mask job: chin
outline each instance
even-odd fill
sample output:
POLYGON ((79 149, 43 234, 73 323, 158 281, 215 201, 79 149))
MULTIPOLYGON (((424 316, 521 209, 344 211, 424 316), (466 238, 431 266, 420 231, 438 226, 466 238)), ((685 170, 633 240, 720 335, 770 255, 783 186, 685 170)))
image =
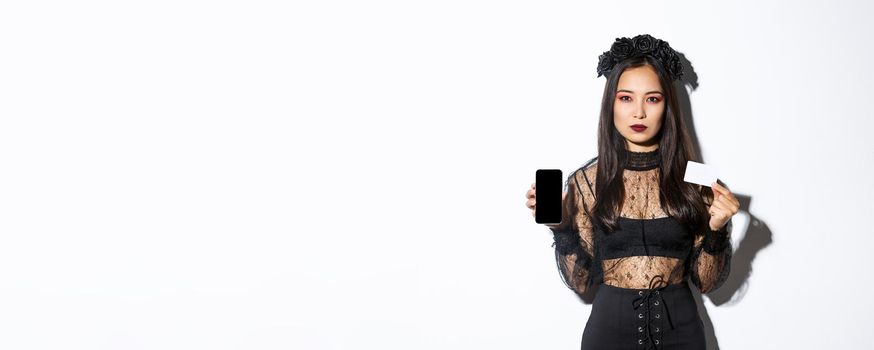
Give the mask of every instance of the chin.
POLYGON ((628 138, 628 140, 636 144, 640 145, 644 145, 649 144, 652 140, 652 138, 648 137, 642 137, 638 134, 637 137, 628 138))

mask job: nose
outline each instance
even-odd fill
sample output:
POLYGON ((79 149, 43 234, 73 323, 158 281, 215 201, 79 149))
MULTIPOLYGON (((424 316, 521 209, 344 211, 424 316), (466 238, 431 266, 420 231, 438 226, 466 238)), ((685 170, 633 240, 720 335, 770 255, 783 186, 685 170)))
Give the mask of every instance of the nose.
POLYGON ((637 109, 634 114, 636 119, 642 119, 646 118, 644 106, 640 104, 638 104, 637 107, 637 109))

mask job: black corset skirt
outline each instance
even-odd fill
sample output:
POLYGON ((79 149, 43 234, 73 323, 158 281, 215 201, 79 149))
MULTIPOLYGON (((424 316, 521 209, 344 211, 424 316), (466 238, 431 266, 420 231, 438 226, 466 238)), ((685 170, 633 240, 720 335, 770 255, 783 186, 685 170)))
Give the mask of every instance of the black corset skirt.
POLYGON ((687 280, 680 283, 649 289, 630 289, 617 287, 606 284, 600 284, 592 305, 591 313, 584 329, 581 350, 641 349, 688 350, 705 350, 706 344, 702 322, 698 313, 696 304, 687 280))

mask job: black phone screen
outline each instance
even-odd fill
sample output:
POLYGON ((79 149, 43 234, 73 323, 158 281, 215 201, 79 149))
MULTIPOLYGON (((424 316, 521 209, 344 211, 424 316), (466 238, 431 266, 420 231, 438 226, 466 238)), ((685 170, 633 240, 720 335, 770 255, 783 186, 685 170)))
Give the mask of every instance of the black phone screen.
POLYGON ((536 171, 535 194, 536 204, 535 219, 537 223, 544 224, 557 224, 561 222, 562 218, 562 173, 560 169, 540 169, 536 171))

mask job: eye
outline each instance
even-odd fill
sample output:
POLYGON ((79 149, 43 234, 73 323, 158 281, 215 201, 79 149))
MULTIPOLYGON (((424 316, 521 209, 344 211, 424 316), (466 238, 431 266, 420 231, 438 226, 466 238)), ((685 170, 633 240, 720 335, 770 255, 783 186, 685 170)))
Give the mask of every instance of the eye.
POLYGON ((625 99, 625 98, 629 98, 627 99, 630 100, 630 97, 628 96, 621 96, 620 95, 619 100, 624 101, 628 101, 626 100, 625 99))
POLYGON ((660 98, 656 97, 650 97, 650 99, 653 99, 652 102, 656 103, 660 101, 660 98))

